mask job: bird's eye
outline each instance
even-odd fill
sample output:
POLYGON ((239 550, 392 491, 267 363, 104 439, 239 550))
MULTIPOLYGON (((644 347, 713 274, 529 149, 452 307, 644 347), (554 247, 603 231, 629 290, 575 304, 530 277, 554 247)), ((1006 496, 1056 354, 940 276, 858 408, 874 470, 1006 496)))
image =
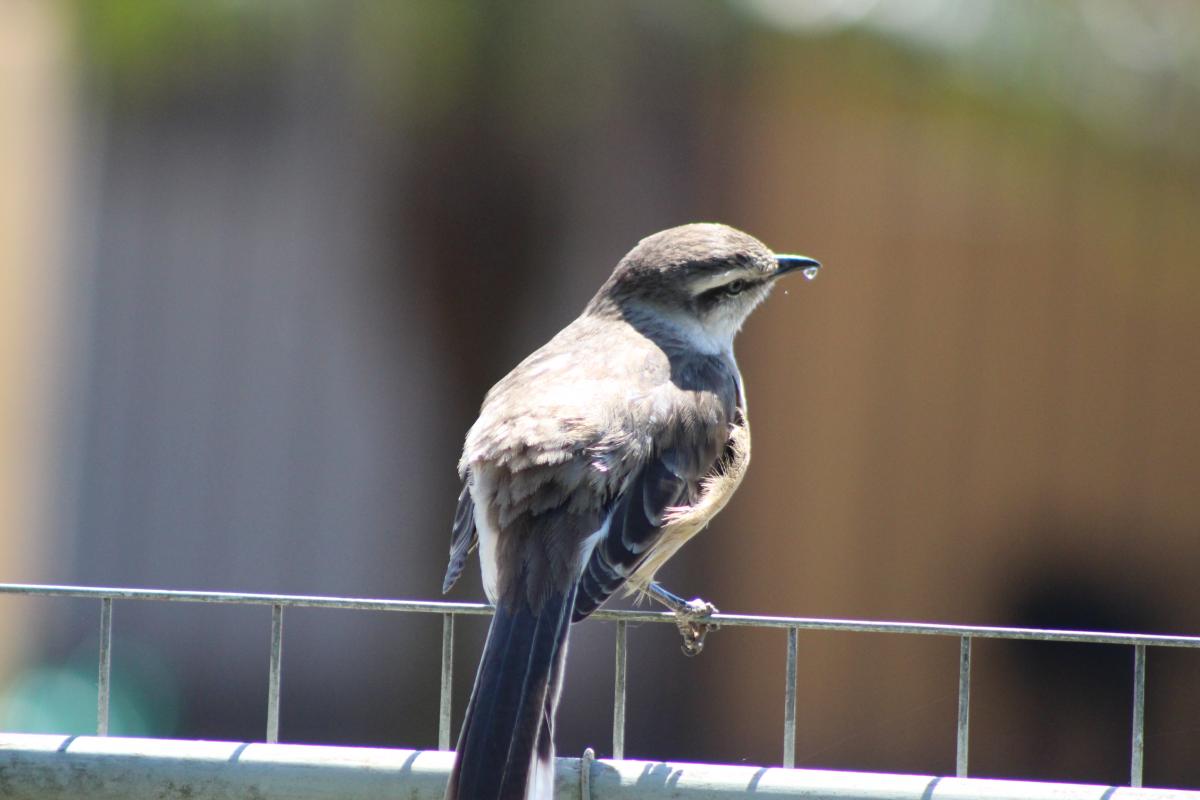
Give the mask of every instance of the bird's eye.
POLYGON ((749 284, 746 280, 739 279, 730 282, 724 286, 724 291, 730 295, 736 295, 747 289, 749 284))

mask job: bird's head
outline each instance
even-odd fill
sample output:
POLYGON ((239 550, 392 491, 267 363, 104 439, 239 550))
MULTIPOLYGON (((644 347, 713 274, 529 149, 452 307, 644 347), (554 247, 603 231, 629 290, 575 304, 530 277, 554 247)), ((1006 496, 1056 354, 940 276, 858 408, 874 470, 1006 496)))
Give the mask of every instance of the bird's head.
POLYGON ((651 324, 657 322, 675 329, 672 333, 684 338, 690 345, 707 352, 731 351, 733 338, 754 308, 767 297, 779 277, 797 270, 812 278, 821 265, 812 258, 794 255, 776 255, 760 241, 743 232, 722 224, 698 223, 671 228, 645 238, 623 258, 587 308, 593 313, 614 312, 651 324))

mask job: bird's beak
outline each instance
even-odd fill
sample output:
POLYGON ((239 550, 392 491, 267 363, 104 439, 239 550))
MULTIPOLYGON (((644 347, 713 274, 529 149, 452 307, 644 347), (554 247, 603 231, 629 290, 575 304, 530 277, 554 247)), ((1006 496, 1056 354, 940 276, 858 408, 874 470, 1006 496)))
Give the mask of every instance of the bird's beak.
POLYGON ((774 279, 798 269, 802 271, 804 276, 810 280, 816 277, 821 265, 819 261, 802 255, 777 255, 776 260, 778 264, 777 270, 771 275, 774 279))

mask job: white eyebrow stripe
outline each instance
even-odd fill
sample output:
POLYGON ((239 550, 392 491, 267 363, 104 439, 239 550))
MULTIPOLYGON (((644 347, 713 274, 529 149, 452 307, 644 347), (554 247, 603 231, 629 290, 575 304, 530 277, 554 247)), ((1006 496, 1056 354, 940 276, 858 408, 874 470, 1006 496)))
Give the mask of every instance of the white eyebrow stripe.
POLYGON ((732 269, 722 272, 698 278, 692 282, 690 288, 695 295, 726 284, 737 278, 755 281, 759 277, 759 273, 751 269, 732 269))

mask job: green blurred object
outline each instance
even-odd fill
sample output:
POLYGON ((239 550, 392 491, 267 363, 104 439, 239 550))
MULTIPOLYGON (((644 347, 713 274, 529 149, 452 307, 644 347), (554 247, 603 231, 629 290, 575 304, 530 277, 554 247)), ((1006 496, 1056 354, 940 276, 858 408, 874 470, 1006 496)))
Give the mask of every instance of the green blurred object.
POLYGON ((295 30, 295 19, 312 6, 282 7, 275 3, 215 2, 181 2, 177 0, 113 0, 101 3, 75 2, 75 20, 78 43, 90 64, 104 68, 103 73, 114 91, 139 99, 168 94, 171 86, 226 74, 234 76, 262 71, 288 39, 286 34, 295 30))
POLYGON ((96 725, 95 713, 96 695, 95 681, 74 668, 46 666, 37 666, 20 673, 0 696, 0 728, 17 732, 79 734, 95 733, 96 725))
MULTIPOLYGON (((89 735, 96 733, 97 669, 91 647, 80 646, 64 664, 36 664, 19 673, 0 693, 0 729, 15 732, 89 735)), ((179 731, 180 694, 177 683, 168 665, 156 650, 138 643, 121 641, 119 653, 114 655, 110 715, 110 734, 124 736, 170 736, 179 731)))

